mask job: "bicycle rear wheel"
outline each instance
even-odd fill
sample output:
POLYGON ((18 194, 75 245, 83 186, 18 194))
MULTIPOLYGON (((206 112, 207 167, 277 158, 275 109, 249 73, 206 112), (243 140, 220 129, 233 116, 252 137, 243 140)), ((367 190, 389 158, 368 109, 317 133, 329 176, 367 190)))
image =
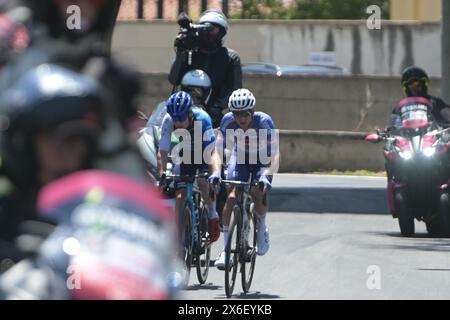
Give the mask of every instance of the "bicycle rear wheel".
POLYGON ((204 284, 207 279, 209 270, 210 258, 211 246, 208 233, 208 212, 204 205, 199 205, 198 208, 199 216, 199 220, 197 226, 197 238, 195 252, 197 277, 200 284, 204 284))
POLYGON ((190 272, 192 264, 192 250, 193 252, 192 243, 193 243, 192 238, 192 232, 191 228, 192 228, 191 208, 189 204, 186 204, 183 213, 182 241, 183 258, 185 265, 185 286, 187 286, 189 282, 190 272))
POLYGON ((236 277, 237 272, 239 265, 240 244, 241 240, 241 220, 241 210, 239 206, 235 206, 232 213, 228 235, 228 239, 225 252, 225 289, 226 295, 229 299, 233 293, 236 277))
POLYGON ((242 243, 241 258, 241 272, 242 288, 245 293, 249 291, 252 281, 255 267, 256 259, 256 220, 252 212, 248 212, 247 231, 244 225, 243 232, 244 238, 241 243, 242 243))

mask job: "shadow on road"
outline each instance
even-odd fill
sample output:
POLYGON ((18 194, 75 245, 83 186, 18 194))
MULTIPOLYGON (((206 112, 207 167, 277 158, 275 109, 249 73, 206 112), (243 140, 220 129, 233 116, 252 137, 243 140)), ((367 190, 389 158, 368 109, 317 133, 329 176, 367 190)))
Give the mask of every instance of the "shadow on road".
POLYGON ((279 295, 260 293, 262 292, 256 291, 258 292, 248 293, 246 294, 242 293, 237 296, 237 298, 242 299, 280 299, 280 297, 279 295))
POLYGON ((420 268, 416 270, 423 271, 437 271, 446 272, 450 272, 450 269, 444 269, 428 268, 420 268))
POLYGON ((387 236, 396 238, 409 239, 440 239, 444 240, 447 238, 443 237, 438 237, 431 235, 428 233, 417 233, 412 237, 403 237, 400 232, 401 231, 396 232, 392 231, 394 232, 366 232, 364 233, 374 235, 387 236))
POLYGON ((207 283, 202 285, 198 284, 189 286, 184 290, 189 291, 207 290, 217 290, 222 289, 222 286, 216 285, 212 283, 207 283))
POLYGON ((450 238, 438 238, 427 233, 419 233, 412 237, 402 237, 400 233, 394 232, 368 232, 368 234, 392 237, 394 242, 391 244, 382 244, 378 243, 362 244, 363 248, 364 247, 375 249, 397 249, 401 250, 440 251, 444 252, 448 251, 450 252, 450 238))
MULTIPOLYGON (((245 294, 246 293, 241 293, 233 294, 231 298, 232 299, 254 300, 259 299, 278 299, 282 298, 278 295, 262 293, 258 291, 254 292, 252 292, 245 294)), ((222 296, 216 297, 216 299, 226 299, 226 294, 222 296)))
POLYGON ((274 188, 270 195, 271 211, 290 212, 327 213, 345 213, 368 214, 389 214, 387 206, 386 193, 386 189, 366 188, 329 188, 325 187, 319 188, 284 188, 274 188))

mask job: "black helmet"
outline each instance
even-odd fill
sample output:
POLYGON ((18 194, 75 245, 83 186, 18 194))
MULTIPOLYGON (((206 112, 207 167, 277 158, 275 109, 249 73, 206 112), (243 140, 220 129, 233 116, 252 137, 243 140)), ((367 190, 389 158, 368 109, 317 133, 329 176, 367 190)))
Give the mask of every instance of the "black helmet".
POLYGON ((215 9, 208 9, 202 13, 199 19, 199 24, 211 24, 219 28, 219 34, 214 35, 209 32, 200 34, 200 44, 202 48, 210 49, 214 49, 218 46, 223 45, 229 27, 227 18, 221 10, 215 9))
POLYGON ((408 85, 411 81, 416 80, 423 82, 425 91, 427 91, 429 86, 429 78, 426 72, 422 69, 418 67, 414 66, 410 66, 405 69, 402 74, 401 84, 407 94, 409 90, 408 85))
POLYGON ((82 134, 90 137, 89 141, 93 150, 103 125, 102 121, 105 107, 105 100, 102 88, 98 82, 93 79, 57 65, 44 64, 30 70, 23 76, 10 88, 5 91, 0 98, 0 125, 2 132, 0 147, 2 172, 7 176, 20 188, 26 186, 37 186, 37 168, 32 139, 33 135, 37 132, 58 127, 64 123, 64 130, 71 130, 71 134, 82 134))

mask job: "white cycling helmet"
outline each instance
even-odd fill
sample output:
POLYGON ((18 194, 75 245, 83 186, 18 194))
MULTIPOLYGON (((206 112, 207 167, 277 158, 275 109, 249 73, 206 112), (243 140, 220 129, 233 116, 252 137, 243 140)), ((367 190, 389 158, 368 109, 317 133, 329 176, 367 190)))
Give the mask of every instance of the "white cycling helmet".
POLYGON ((238 111, 252 110, 255 106, 256 100, 253 94, 250 90, 246 89, 236 89, 231 95, 229 99, 228 107, 231 112, 238 111))
POLYGON ((189 92, 189 88, 202 88, 204 92, 202 99, 205 105, 207 104, 210 98, 212 91, 212 83, 210 78, 207 73, 200 69, 196 69, 188 72, 184 75, 181 81, 181 89, 189 92))

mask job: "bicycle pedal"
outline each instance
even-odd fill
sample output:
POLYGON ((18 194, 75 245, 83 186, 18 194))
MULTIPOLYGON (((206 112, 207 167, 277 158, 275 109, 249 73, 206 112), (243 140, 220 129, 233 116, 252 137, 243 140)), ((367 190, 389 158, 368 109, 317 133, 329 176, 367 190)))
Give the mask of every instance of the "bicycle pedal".
POLYGON ((196 254, 197 254, 201 255, 205 253, 205 249, 203 247, 201 248, 197 248, 196 250, 196 254))
POLYGON ((255 252, 254 248, 250 247, 248 247, 245 255, 245 262, 251 262, 253 256, 255 252))

